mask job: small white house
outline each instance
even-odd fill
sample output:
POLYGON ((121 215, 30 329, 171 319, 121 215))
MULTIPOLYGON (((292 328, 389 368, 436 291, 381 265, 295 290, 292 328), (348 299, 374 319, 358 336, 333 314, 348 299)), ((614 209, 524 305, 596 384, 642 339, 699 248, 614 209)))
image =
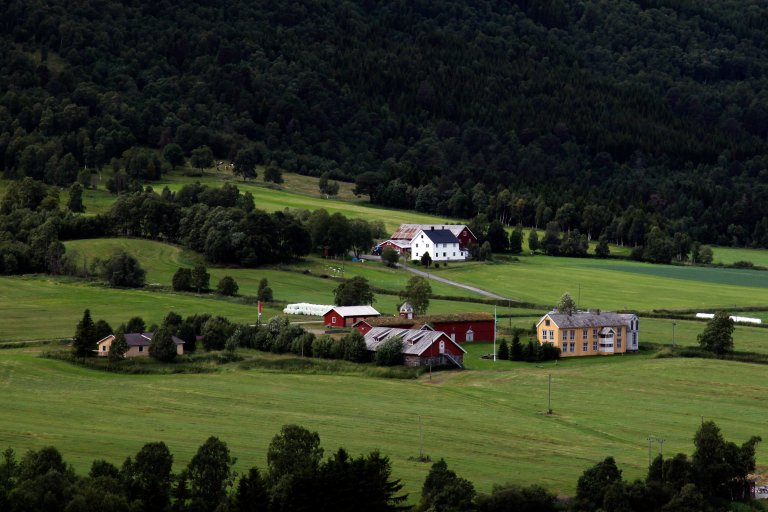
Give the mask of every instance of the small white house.
POLYGON ((468 250, 462 250, 458 239, 450 230, 444 229, 429 229, 427 230, 420 230, 411 241, 411 250, 412 260, 420 260, 423 254, 428 252, 433 261, 462 261, 467 259, 468 254, 468 250))

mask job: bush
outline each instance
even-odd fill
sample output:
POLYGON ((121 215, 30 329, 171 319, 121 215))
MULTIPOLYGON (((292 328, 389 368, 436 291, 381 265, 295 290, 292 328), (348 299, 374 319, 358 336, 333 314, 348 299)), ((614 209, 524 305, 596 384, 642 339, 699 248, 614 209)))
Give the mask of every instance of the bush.
POLYGON ((229 276, 225 276, 218 282, 217 287, 217 293, 222 295, 229 296, 233 296, 237 294, 239 290, 239 286, 233 278, 229 276))
POLYGON ((192 276, 191 269, 187 268, 179 268, 174 274, 172 280, 172 287, 174 291, 189 291, 192 289, 191 284, 192 276))
POLYGON ((202 329, 203 345, 206 350, 220 350, 224 349, 227 339, 231 336, 233 328, 230 322, 226 318, 219 316, 208 318, 202 329))
POLYGON ((360 332, 355 330, 345 337, 344 355, 344 359, 353 362, 365 362, 368 354, 367 348, 364 337, 360 332))
POLYGON ((102 263, 101 270, 101 276, 109 282, 111 286, 119 287, 142 287, 145 283, 146 271, 142 269, 137 259, 124 251, 117 251, 109 259, 102 263))
POLYGON ((399 337, 393 337, 380 344, 376 352, 375 359, 376 364, 380 366, 395 366, 403 363, 403 356, 402 352, 403 346, 403 340, 399 337))
POLYGON ((399 261, 400 255, 397 251, 390 247, 385 247, 382 251, 381 258, 385 265, 389 267, 395 267, 399 261))
POLYGON ((335 342, 330 336, 326 335, 322 335, 315 340, 312 346, 312 357, 318 358, 331 359, 334 348, 335 342))

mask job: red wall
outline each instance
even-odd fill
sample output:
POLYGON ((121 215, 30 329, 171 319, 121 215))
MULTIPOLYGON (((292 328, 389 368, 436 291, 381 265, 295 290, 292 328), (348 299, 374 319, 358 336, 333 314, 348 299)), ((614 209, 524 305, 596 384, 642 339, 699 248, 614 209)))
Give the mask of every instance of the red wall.
MULTIPOLYGON (((420 355, 420 357, 426 357, 437 356, 440 354, 439 347, 440 339, 444 338, 440 338, 433 342, 427 350, 420 355)), ((463 355, 463 352, 456 346, 449 339, 444 339, 445 343, 445 352, 454 356, 459 355, 463 355)))
POLYGON ((360 320, 370 317, 368 316, 347 317, 345 318, 338 313, 334 310, 331 310, 324 315, 324 327, 349 327, 353 325, 360 320), (336 323, 332 323, 332 318, 336 317, 336 323))
POLYGON ((372 328, 368 323, 364 322, 360 322, 355 326, 358 331, 362 334, 364 335, 368 333, 372 328))
POLYGON ((382 249, 388 247, 392 248, 393 249, 402 254, 403 253, 410 253, 410 248, 403 248, 395 244, 390 241, 385 242, 381 244, 382 249))
POLYGON ((461 248, 466 248, 469 243, 477 243, 477 240, 475 236, 471 234, 467 228, 464 228, 457 237, 459 241, 461 248))
POLYGON ((478 320, 480 321, 458 322, 433 322, 433 326, 435 330, 445 332, 449 337, 455 333, 454 340, 458 343, 462 343, 466 342, 466 331, 471 328, 474 332, 474 341, 492 341, 494 338, 494 320, 478 320))

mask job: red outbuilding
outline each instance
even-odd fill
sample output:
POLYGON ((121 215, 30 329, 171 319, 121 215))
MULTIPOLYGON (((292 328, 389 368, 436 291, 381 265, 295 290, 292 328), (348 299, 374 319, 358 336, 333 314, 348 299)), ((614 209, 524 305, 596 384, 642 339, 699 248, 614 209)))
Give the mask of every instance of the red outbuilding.
POLYGON ((401 338, 403 345, 402 351, 405 365, 410 366, 431 366, 453 365, 463 368, 463 357, 466 351, 443 332, 426 329, 404 329, 388 327, 374 327, 369 330, 365 337, 367 349, 374 355, 380 345, 391 338, 401 338))
POLYGON ((366 319, 353 324, 356 329, 364 335, 374 327, 393 327, 409 329, 420 328, 426 325, 436 331, 441 331, 447 334, 454 342, 461 343, 479 341, 494 341, 495 322, 493 315, 481 312, 472 313, 423 316, 410 319, 401 317, 382 317, 366 319))
POLYGON ((352 326, 359 321, 365 319, 375 317, 379 317, 380 313, 370 305, 362 306, 336 306, 324 314, 324 327, 329 328, 339 327, 339 328, 352 326))

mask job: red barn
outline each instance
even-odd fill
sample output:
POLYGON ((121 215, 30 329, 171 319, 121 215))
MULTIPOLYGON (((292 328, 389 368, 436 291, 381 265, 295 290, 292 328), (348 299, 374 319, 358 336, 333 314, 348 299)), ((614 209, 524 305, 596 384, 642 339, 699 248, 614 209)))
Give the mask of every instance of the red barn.
POLYGON ((467 352, 443 332, 426 329, 403 329, 387 327, 374 327, 369 330, 365 337, 366 346, 371 353, 375 353, 380 345, 391 338, 398 337, 403 340, 403 348, 404 364, 408 366, 431 366, 453 365, 463 368, 463 355, 467 352))
POLYGON ((324 326, 327 328, 340 327, 338 328, 352 326, 360 320, 368 318, 381 316, 379 312, 369 305, 363 306, 336 306, 324 314, 324 326))
POLYGON ((466 250, 470 243, 477 244, 477 238, 466 225, 454 224, 402 224, 391 237, 391 241, 399 241, 401 240, 410 241, 422 230, 426 231, 431 230, 450 230, 458 240, 461 250, 466 250))
POLYGON ((386 317, 372 318, 352 324, 364 335, 375 327, 393 327, 409 329, 419 328, 426 325, 436 331, 441 331, 447 334, 454 342, 461 343, 479 341, 494 341, 495 322, 493 315, 481 312, 472 313, 424 316, 411 319, 400 317, 386 317))

